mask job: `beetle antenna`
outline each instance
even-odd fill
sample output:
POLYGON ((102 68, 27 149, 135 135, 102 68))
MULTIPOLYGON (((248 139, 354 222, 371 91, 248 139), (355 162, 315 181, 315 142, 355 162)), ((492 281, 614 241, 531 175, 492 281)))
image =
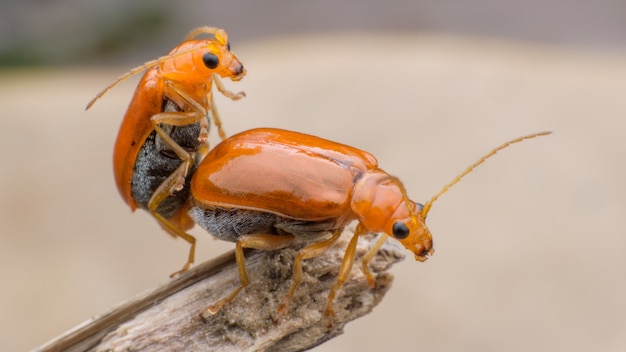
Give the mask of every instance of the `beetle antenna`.
POLYGON ((222 29, 215 27, 202 26, 193 29, 189 32, 185 38, 185 40, 190 40, 196 37, 201 34, 208 34, 213 35, 215 36, 218 31, 223 31, 222 29))
POLYGON ((431 198, 424 206, 422 213, 423 218, 426 218, 427 215, 434 202, 443 194, 448 191, 451 187, 457 183, 465 176, 471 172, 477 167, 498 152, 508 147, 513 144, 521 142, 525 140, 547 135, 551 134, 553 132, 547 131, 526 135, 506 142, 499 146, 495 148, 475 162, 466 169, 461 173, 455 177, 452 181, 443 187, 441 191, 431 198))
MULTIPOLYGON (((122 75, 115 81, 101 91, 93 98, 89 102, 86 107, 86 110, 90 109, 93 104, 111 89, 118 84, 123 81, 147 69, 162 63, 168 60, 191 53, 191 52, 201 49, 199 48, 194 48, 177 53, 173 55, 168 55, 160 57, 154 60, 148 61, 141 65, 134 68, 122 75)), ((186 36, 185 41, 191 39, 199 34, 205 33, 208 34, 215 34, 221 30, 213 27, 200 27, 193 30, 186 36)))

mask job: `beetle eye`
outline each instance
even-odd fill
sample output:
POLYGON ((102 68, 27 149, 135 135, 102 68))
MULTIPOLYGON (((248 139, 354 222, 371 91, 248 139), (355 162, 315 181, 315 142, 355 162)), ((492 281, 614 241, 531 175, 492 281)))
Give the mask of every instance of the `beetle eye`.
POLYGON ((215 69, 219 64, 219 60, 218 56, 210 52, 207 52, 203 54, 202 59, 206 67, 210 69, 215 69))
POLYGON ((392 229, 393 232, 393 236, 397 239, 403 239, 407 238, 409 234, 409 230, 407 226, 404 223, 400 222, 395 222, 392 229))
POLYGON ((227 42, 226 46, 228 51, 230 51, 231 48, 230 43, 231 42, 227 42))
POLYGON ((424 207, 424 205, 420 203, 414 203, 416 204, 416 208, 420 211, 422 211, 424 207))

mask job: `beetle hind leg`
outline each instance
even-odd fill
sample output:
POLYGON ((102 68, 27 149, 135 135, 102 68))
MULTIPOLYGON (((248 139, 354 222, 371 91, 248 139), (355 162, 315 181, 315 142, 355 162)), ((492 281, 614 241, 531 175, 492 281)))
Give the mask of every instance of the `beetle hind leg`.
MULTIPOLYGON (((171 278, 189 269, 195 259, 195 249, 196 239, 185 231, 193 228, 193 222, 186 213, 190 206, 189 200, 182 204, 177 206, 176 212, 172 215, 167 215, 167 218, 159 212, 159 208, 173 192, 176 188, 181 174, 186 174, 186 169, 190 164, 184 162, 172 173, 155 189, 147 203, 148 210, 166 232, 174 237, 180 237, 190 244, 190 249, 187 261, 181 270, 171 274, 171 278)), ((182 183, 184 186, 185 178, 182 183)))
POLYGON ((166 231, 171 234, 175 234, 175 236, 180 237, 190 244, 190 246, 188 258, 182 269, 171 274, 170 277, 174 277, 188 270, 195 261, 195 257, 196 239, 191 235, 187 233, 176 227, 168 221, 164 219, 161 215, 157 213, 152 213, 159 222, 166 231))
POLYGON ((286 312, 288 303, 294 295, 297 288, 301 282, 303 277, 302 264, 303 260, 312 258, 318 256, 327 250, 335 244, 339 238, 343 230, 343 228, 334 231, 331 237, 321 242, 311 244, 299 250, 293 265, 293 275, 292 273, 293 282, 288 292, 282 300, 278 308, 278 314, 282 315, 286 312))
POLYGON ((213 315, 219 312, 224 306, 235 298, 239 292, 249 284, 249 280, 247 272, 243 248, 249 248, 263 250, 275 250, 283 248, 290 244, 295 238, 293 235, 289 235, 281 236, 265 234, 252 234, 239 237, 236 244, 235 254, 240 278, 240 285, 228 295, 216 303, 208 307, 205 311, 207 313, 213 315))

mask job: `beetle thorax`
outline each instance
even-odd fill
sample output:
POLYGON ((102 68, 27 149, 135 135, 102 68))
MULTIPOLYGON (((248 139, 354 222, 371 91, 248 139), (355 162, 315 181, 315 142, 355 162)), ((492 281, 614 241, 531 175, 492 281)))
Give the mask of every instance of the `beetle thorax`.
POLYGON ((396 210, 404 201, 401 191, 391 176, 384 171, 379 169, 373 169, 366 172, 356 181, 354 186, 351 206, 359 221, 365 228, 372 232, 388 232, 389 222, 396 210))

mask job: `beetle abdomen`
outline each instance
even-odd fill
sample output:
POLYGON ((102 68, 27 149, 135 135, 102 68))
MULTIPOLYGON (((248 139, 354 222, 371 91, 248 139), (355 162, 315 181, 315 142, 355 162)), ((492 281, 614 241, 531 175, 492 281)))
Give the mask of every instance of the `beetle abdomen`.
POLYGON ((196 223, 208 232, 219 239, 234 242, 242 235, 255 234, 268 234, 270 235, 293 234, 302 239, 313 238, 328 232, 334 230, 334 221, 330 220, 324 221, 304 221, 285 218, 275 214, 245 209, 226 209, 218 207, 211 209, 204 209, 195 205, 188 213, 196 223))
MULTIPOLYGON (((159 142, 160 138, 153 131, 143 144, 137 156, 133 172, 131 189, 132 195, 139 207, 147 210, 149 201, 155 191, 180 165, 182 161, 170 150, 165 148, 165 144, 159 142)), ((187 175, 184 188, 167 197, 157 208, 157 212, 166 218, 170 218, 184 203, 188 199, 190 190, 188 186, 197 167, 195 162, 187 175)), ((172 127, 169 135, 180 145, 187 150, 191 150, 194 155, 199 146, 198 137, 200 129, 199 124, 195 125, 172 127)))

